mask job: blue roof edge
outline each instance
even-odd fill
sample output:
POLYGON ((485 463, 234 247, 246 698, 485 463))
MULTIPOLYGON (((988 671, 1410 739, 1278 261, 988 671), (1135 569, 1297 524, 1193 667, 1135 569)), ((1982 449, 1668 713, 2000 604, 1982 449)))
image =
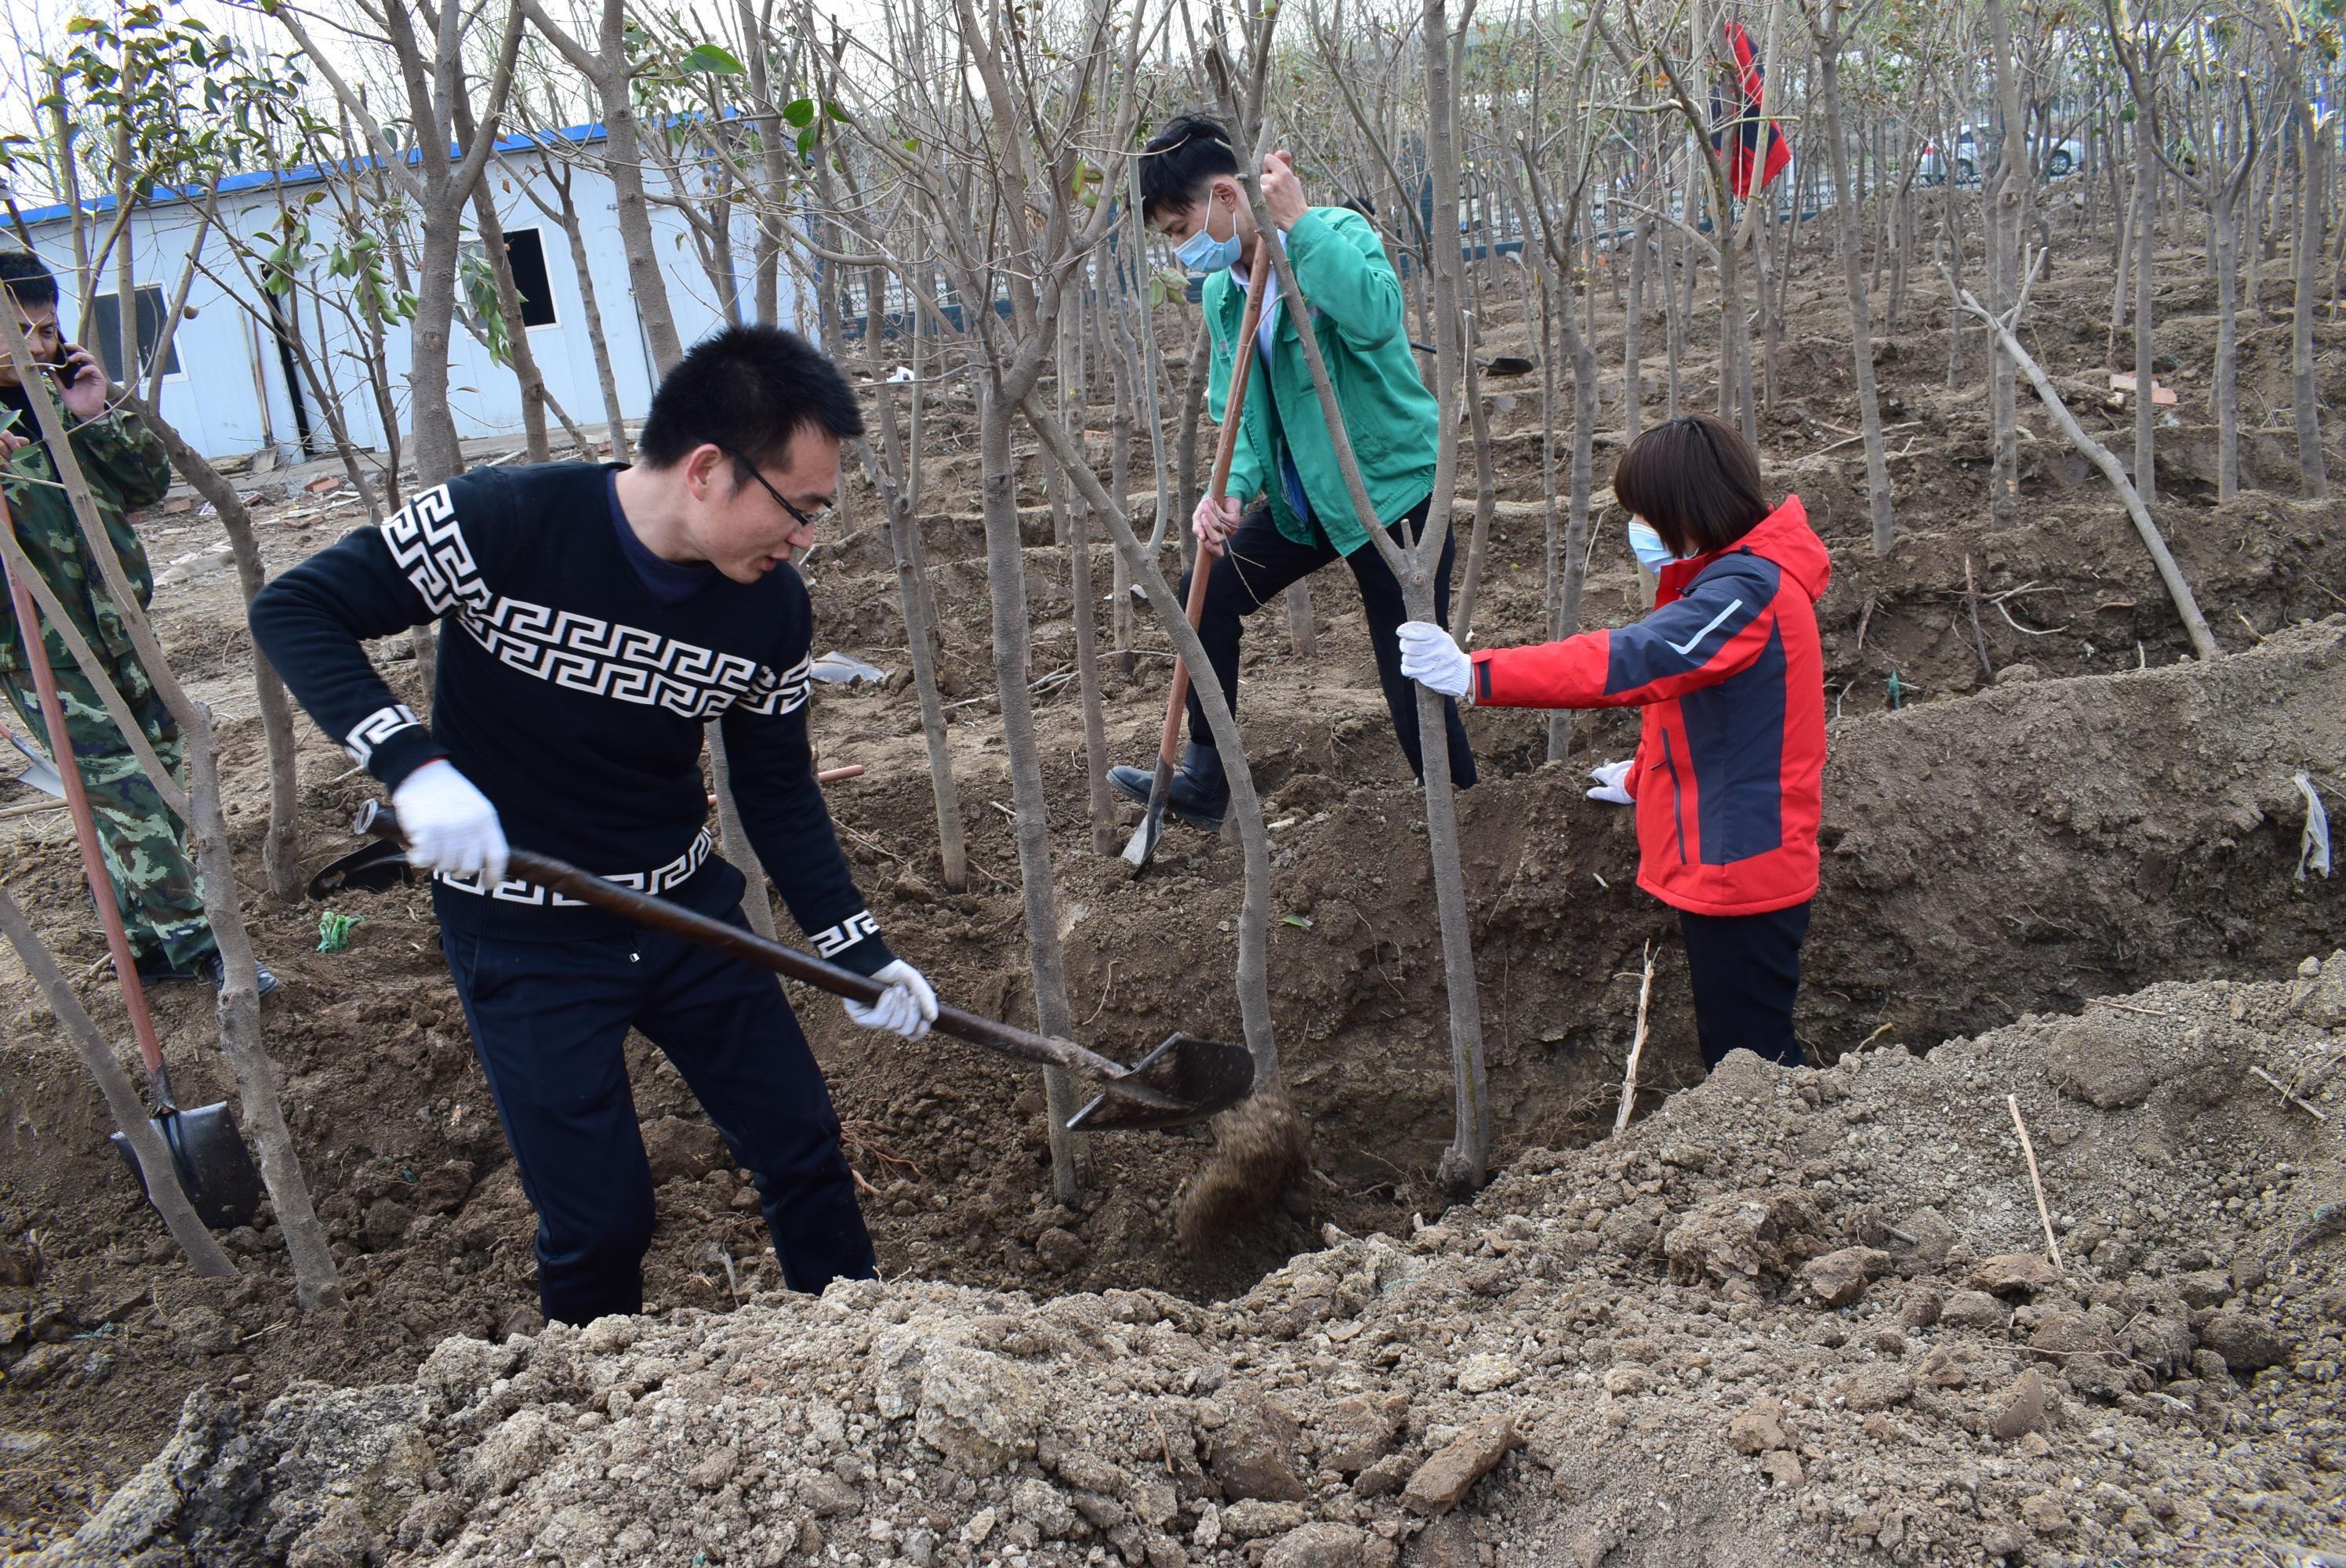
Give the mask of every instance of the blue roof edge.
MULTIPOLYGON (((378 160, 372 156, 323 165, 311 162, 277 172, 262 171, 231 175, 219 181, 217 189, 223 195, 280 185, 288 187, 317 183, 332 172, 356 171, 373 167, 378 160)), ((540 146, 543 141, 558 141, 584 145, 605 139, 607 132, 599 119, 559 129, 545 135, 518 134, 498 137, 494 148, 497 154, 518 153, 540 146)), ((21 212, 18 216, 28 228, 66 219, 73 215, 73 203, 57 203, 21 212)), ((180 188, 158 188, 157 195, 139 204, 149 208, 199 199, 205 192, 201 186, 180 188)), ((113 212, 116 199, 110 192, 82 203, 82 210, 88 215, 113 212)), ((420 149, 409 149, 403 160, 413 163, 420 158, 420 149)))

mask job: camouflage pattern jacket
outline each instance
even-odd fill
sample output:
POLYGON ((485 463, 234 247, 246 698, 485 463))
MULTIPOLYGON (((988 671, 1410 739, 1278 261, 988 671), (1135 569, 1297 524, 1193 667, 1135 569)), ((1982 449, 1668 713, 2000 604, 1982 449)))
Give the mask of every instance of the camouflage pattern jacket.
MULTIPOLYGON (((17 451, 0 474, 0 494, 5 495, 21 547, 92 646, 115 665, 117 686, 135 702, 148 689, 117 608, 62 487, 49 450, 36 440, 17 451)), ((127 410, 117 409, 93 421, 79 423, 60 405, 58 410, 114 548, 142 608, 152 596, 152 573, 143 544, 128 521, 127 512, 159 502, 170 484, 171 472, 162 442, 127 410)), ((12 607, 0 598, 0 674, 23 670, 25 657, 12 607)), ((63 673, 74 669, 72 656, 53 628, 45 638, 52 667, 63 673)), ((32 423, 26 412, 0 407, 0 418, 12 413, 18 427, 32 423)), ((37 438, 37 428, 16 432, 37 438)))

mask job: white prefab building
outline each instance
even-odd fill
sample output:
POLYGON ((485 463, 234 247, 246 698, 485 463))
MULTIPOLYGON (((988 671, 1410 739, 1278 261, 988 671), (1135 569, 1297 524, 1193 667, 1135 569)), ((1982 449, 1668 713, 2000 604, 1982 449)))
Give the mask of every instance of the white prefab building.
MULTIPOLYGON (((279 174, 244 174, 222 179, 212 230, 206 236, 162 384, 161 412, 199 452, 218 459, 269 450, 286 462, 332 452, 332 428, 229 241, 232 234, 263 254, 271 249, 283 209, 301 206, 330 172, 307 166, 279 174)), ((561 208, 536 139, 502 138, 484 172, 505 235, 533 353, 550 395, 575 422, 598 434, 606 414, 572 249, 561 225, 532 200, 532 191, 556 213, 561 208)), ((314 235, 306 272, 275 311, 298 313, 300 336, 330 387, 352 443, 381 449, 383 417, 363 366, 364 341, 331 301, 352 286, 326 273, 336 206, 324 200, 308 209, 314 235)), ((572 165, 571 196, 580 220, 587 265, 624 415, 634 420, 647 412, 655 377, 616 226, 613 186, 589 158, 572 165)), ((712 276, 683 217, 657 199, 664 189, 658 171, 648 169, 654 231, 672 316, 686 345, 753 310, 754 220, 738 211, 732 223, 734 280, 726 287, 712 276)), ((134 209, 128 232, 142 361, 151 351, 199 230, 202 199, 160 197, 134 209)), ((450 348, 450 405, 461 438, 516 434, 524 423, 518 381, 468 328, 463 287, 450 348)), ((73 271, 72 209, 62 204, 23 212, 20 222, 60 280, 60 321, 69 335, 82 315, 73 271)), ((119 374, 118 275, 110 265, 97 280, 90 346, 119 374)), ((404 443, 413 427, 406 389, 411 339, 403 322, 384 332, 394 415, 404 443)), ((811 329, 812 299, 802 299, 786 264, 777 308, 782 323, 811 329)), ((85 203, 81 219, 94 248, 112 221, 114 202, 108 198, 85 203)), ((559 155, 602 140, 599 124, 552 133, 559 155)))

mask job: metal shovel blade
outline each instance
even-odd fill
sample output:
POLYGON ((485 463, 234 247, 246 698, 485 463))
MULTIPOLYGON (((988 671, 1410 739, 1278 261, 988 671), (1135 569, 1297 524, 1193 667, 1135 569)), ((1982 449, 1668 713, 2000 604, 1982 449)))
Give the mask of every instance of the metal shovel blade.
POLYGON ((1148 867, 1162 838, 1172 773, 1172 765, 1160 756, 1155 771, 1149 799, 1139 824, 1120 856, 1137 876, 1148 867))
POLYGON ((1254 1072, 1251 1056, 1243 1046, 1190 1037, 1177 1031, 1134 1065, 1127 1075, 1181 1103, 1183 1110, 1158 1110, 1107 1092, 1098 1095, 1071 1117, 1067 1125, 1071 1131, 1153 1130, 1184 1126, 1202 1122, 1246 1097, 1251 1092, 1254 1072))
POLYGON ((36 752, 12 730, 6 736, 12 746, 26 759, 24 770, 16 776, 19 782, 56 799, 64 799, 63 782, 53 763, 36 752))
POLYGON ((403 847, 396 842, 375 840, 326 865, 310 880, 306 891, 311 900, 322 900, 339 892, 355 891, 382 891, 412 880, 403 847))
MULTIPOLYGON (((175 1110, 150 1122, 170 1152, 177 1176, 198 1217, 208 1228, 219 1231, 250 1224, 256 1215, 263 1192, 262 1180, 224 1103, 197 1108, 175 1110)), ((139 1182, 143 1195, 150 1196, 148 1179, 128 1138, 118 1131, 109 1137, 139 1182)))

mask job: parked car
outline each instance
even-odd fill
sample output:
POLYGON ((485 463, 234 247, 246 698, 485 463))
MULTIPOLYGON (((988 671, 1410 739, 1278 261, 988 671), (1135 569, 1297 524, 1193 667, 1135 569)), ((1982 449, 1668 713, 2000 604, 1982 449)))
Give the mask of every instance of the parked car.
MULTIPOLYGON (((2055 138, 2040 135, 2030 143, 2031 158, 2046 180, 2068 177, 2083 164, 2085 153, 2084 142, 2074 137, 2055 138)), ((1976 131, 1965 126, 1956 138, 1953 158, 1953 178, 1958 185, 1974 185, 1979 182, 1985 159, 1979 149, 1976 131)), ((1926 144, 1921 151, 1917 173, 1923 184, 1933 186, 1944 184, 1948 177, 1947 160, 1936 145, 1926 144)))

